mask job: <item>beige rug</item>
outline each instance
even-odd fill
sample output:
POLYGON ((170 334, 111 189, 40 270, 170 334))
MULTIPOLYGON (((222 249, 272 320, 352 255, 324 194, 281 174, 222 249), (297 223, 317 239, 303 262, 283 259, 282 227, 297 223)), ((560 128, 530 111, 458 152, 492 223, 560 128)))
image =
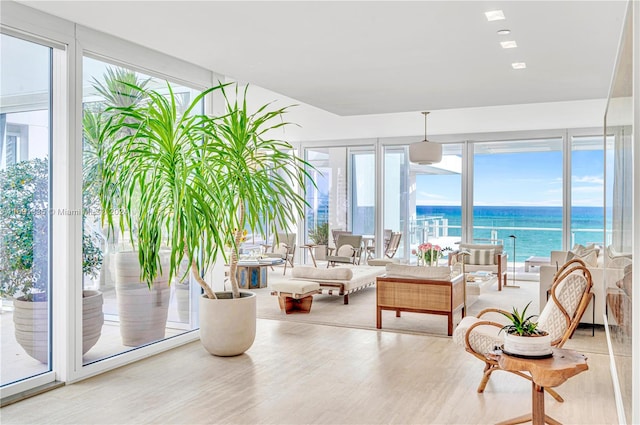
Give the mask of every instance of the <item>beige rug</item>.
MULTIPOLYGON (((262 319, 279 320, 333 326, 376 330, 376 292, 375 285, 350 294, 348 306, 343 304, 343 297, 328 295, 315 295, 310 313, 306 314, 286 314, 279 310, 277 297, 271 295, 270 288, 251 290, 257 293, 257 316, 262 319)), ((501 291, 497 291, 497 283, 483 289, 477 300, 468 307, 469 314, 475 315, 483 309, 493 307, 511 311, 514 306, 521 310, 527 303, 532 301, 528 311, 535 315, 539 312, 538 297, 539 282, 534 280, 516 280, 517 287, 506 287, 501 291)), ((396 318, 394 311, 382 311, 382 332, 406 333, 447 338, 447 316, 403 312, 400 318, 396 318)), ((565 344, 565 348, 575 349, 583 352, 603 354, 607 353, 605 333, 602 327, 596 328, 594 338, 590 327, 582 327, 577 330, 572 339, 565 344)), ((290 268, 285 277, 281 267, 269 272, 269 282, 274 282, 290 278, 290 268)), ((461 311, 454 314, 454 328, 461 319, 461 311)))
MULTIPOLYGON (((255 290, 258 295, 258 318, 273 319, 336 326, 341 326, 365 329, 376 329, 376 288, 372 286, 350 294, 348 305, 343 305, 343 297, 328 295, 314 295, 311 313, 305 314, 298 313, 287 315, 279 310, 277 297, 270 295, 271 290, 266 288, 255 290)), ((517 282, 521 288, 505 288, 501 292, 497 292, 497 283, 483 290, 476 302, 469 306, 469 314, 475 314, 487 307, 497 307, 510 311, 514 305, 521 310, 529 301, 533 301, 528 310, 535 314, 538 310, 537 294, 538 290, 538 282, 532 281, 517 282)), ((438 315, 403 312, 400 318, 395 317, 395 311, 382 311, 382 331, 388 331, 447 336, 447 317, 438 315)), ((274 282, 289 278, 289 269, 286 276, 282 276, 282 267, 269 272, 269 282, 274 282)), ((461 318, 461 311, 454 315, 454 327, 461 318)))

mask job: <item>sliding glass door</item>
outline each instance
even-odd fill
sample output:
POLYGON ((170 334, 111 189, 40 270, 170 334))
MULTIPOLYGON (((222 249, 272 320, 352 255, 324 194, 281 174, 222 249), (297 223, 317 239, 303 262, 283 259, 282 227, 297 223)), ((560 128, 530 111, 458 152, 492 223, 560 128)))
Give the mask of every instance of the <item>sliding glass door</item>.
POLYGON ((52 371, 52 353, 51 316, 52 306, 50 250, 50 216, 55 211, 50 210, 51 160, 50 150, 51 142, 52 92, 51 88, 53 49, 48 47, 1 33, 0 38, 0 57, 2 81, 0 85, 0 296, 1 354, 0 373, 2 386, 52 371))
MULTIPOLYGON (((101 187, 103 173, 111 171, 104 168, 104 157, 114 139, 101 133, 114 108, 145 104, 145 92, 134 88, 153 89, 161 93, 168 92, 167 82, 126 68, 113 65, 86 56, 83 61, 83 247, 82 261, 83 267, 83 364, 88 364, 142 346, 193 330, 197 328, 197 305, 198 285, 191 285, 188 277, 183 277, 186 267, 175 276, 161 276, 150 291, 139 277, 138 255, 130 235, 135 235, 136 228, 130 229, 109 229, 101 220, 101 211, 98 197, 101 187)), ((198 91, 176 84, 171 84, 171 89, 178 100, 176 108, 183 109, 197 95, 198 91)), ((169 271, 169 264, 163 264, 163 270, 169 271)), ((127 134, 120 134, 113 137, 122 137, 127 134)))

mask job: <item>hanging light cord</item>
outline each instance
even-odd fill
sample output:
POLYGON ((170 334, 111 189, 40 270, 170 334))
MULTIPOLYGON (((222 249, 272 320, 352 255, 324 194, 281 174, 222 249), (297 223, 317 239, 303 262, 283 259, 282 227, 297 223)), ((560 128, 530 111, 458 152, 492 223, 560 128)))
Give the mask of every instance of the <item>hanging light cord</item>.
POLYGON ((422 112, 425 118, 425 134, 424 141, 427 141, 427 114, 428 116, 429 112, 422 112))

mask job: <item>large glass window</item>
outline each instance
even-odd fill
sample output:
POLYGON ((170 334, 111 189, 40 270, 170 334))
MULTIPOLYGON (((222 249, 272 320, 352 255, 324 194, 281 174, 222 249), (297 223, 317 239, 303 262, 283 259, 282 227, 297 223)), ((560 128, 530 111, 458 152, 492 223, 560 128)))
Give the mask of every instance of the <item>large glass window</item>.
MULTIPOLYGON (((168 93, 167 82, 124 68, 111 65, 85 56, 83 63, 83 233, 83 363, 87 364, 122 352, 192 330, 197 327, 197 285, 191 285, 188 278, 183 279, 184 270, 179 271, 179 276, 160 276, 150 291, 145 283, 140 282, 138 255, 132 243, 129 230, 135 233, 136 228, 111 232, 102 224, 99 197, 102 173, 110 171, 104 169, 103 159, 113 139, 100 133, 113 112, 110 108, 141 104, 146 101, 144 93, 132 86, 168 93)), ((172 83, 171 88, 178 101, 178 108, 185 108, 197 94, 195 90, 172 83)), ((168 271, 170 267, 166 263, 161 269, 168 271)))
MULTIPOLYGON (((328 226, 328 247, 334 247, 333 231, 346 231, 365 236, 366 243, 375 245, 375 155, 371 146, 356 147, 342 147, 310 148, 305 149, 305 159, 316 168, 309 171, 315 182, 315 186, 308 179, 306 185, 306 199, 309 205, 305 213, 305 241, 313 242, 308 235, 316 233, 321 226, 328 226)), ((315 251, 316 259, 322 259, 325 252, 315 251)))
POLYGON ((605 246, 604 239, 604 154, 601 134, 600 136, 585 136, 572 138, 571 169, 571 233, 570 248, 577 244, 586 245, 595 244, 601 247, 605 246))
POLYGON ((524 140, 474 143, 473 188, 473 241, 483 243, 503 243, 508 253, 515 251, 515 262, 523 262, 530 256, 548 257, 551 250, 562 249, 563 208, 562 183, 563 179, 562 138, 548 139, 524 140))
POLYGON ((410 179, 415 181, 415 213, 411 215, 410 240, 413 250, 419 244, 427 242, 446 248, 455 249, 455 243, 460 241, 462 226, 462 192, 461 188, 462 180, 462 144, 445 144, 443 148, 443 157, 440 163, 429 165, 423 165, 411 164, 410 179))
POLYGON ((0 316, 2 353, 0 366, 1 384, 5 385, 37 375, 51 370, 51 320, 50 219, 50 180, 51 108, 52 48, 2 34, 0 39, 0 213, 0 316))

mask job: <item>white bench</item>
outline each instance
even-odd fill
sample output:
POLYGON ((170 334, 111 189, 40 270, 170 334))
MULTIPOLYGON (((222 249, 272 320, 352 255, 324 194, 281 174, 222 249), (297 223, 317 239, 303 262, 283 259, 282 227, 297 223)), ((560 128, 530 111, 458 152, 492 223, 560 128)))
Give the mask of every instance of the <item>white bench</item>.
POLYGON ((278 295, 279 308, 287 314, 296 313, 309 313, 312 303, 313 295, 319 293, 320 285, 316 282, 297 280, 286 280, 288 281, 276 282, 269 285, 272 289, 271 295, 278 295))

